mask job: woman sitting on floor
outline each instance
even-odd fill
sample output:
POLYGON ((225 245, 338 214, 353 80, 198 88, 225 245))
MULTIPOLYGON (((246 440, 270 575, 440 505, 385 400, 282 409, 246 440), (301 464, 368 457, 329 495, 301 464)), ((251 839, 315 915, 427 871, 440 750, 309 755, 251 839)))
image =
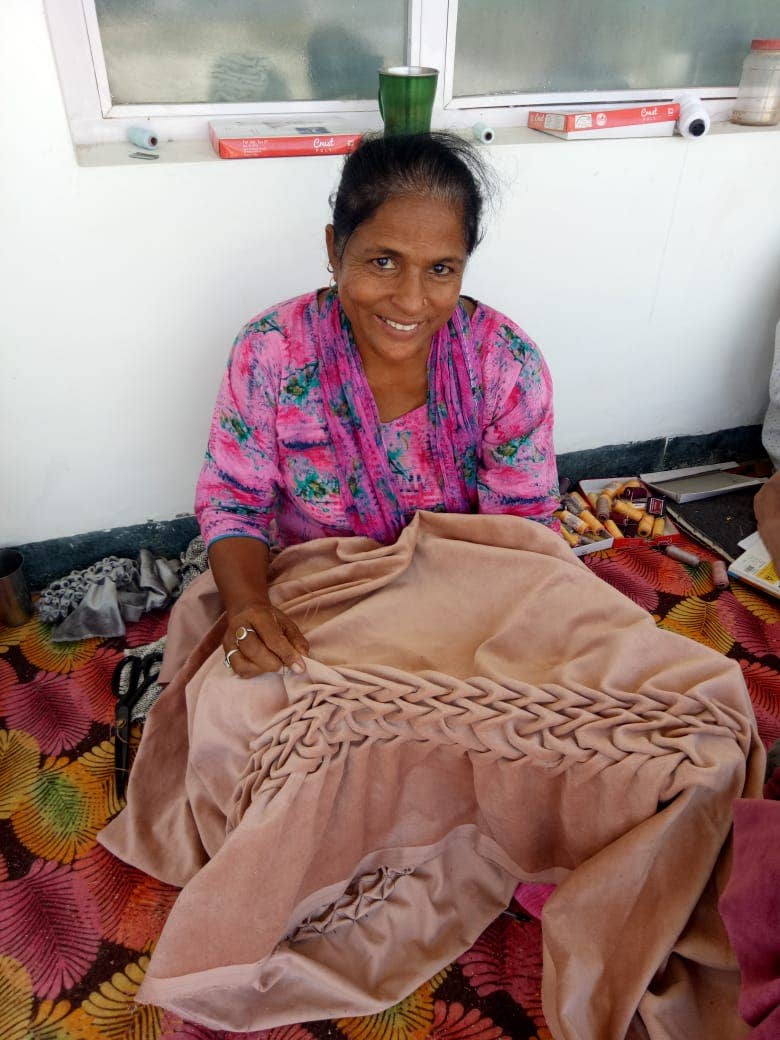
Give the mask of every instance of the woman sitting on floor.
POLYGON ((479 240, 487 176, 476 151, 454 135, 435 134, 368 139, 346 160, 326 239, 334 286, 273 307, 249 322, 236 341, 216 403, 206 461, 198 484, 196 510, 214 574, 227 613, 226 664, 242 678, 276 670, 283 664, 300 669, 307 644, 295 625, 269 602, 267 591, 268 550, 323 537, 363 534, 384 543, 392 543, 417 510, 517 514, 555 526, 557 479, 552 434, 551 380, 534 342, 505 315, 459 294, 467 261, 479 240))
POLYGON ((519 880, 558 885, 544 908, 544 1014, 555 1040, 622 1038, 735 1040, 738 976, 714 903, 723 881, 734 798, 759 792, 764 763, 738 662, 656 626, 652 615, 591 573, 552 530, 556 488, 549 375, 535 347, 507 317, 459 295, 463 270, 479 235, 478 163, 459 141, 433 136, 366 141, 346 162, 326 242, 337 288, 301 297, 260 315, 238 338, 218 400, 197 508, 213 568, 190 586, 174 610, 162 678, 170 681, 149 716, 130 779, 127 807, 99 834, 100 843, 125 861, 181 889, 135 998, 214 1028, 244 1031, 383 1011, 447 969, 507 906, 519 880))

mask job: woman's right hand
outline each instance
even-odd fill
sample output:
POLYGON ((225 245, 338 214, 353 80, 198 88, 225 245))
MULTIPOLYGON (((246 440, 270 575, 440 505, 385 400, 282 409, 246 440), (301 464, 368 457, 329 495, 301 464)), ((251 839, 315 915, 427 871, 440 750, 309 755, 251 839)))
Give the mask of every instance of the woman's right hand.
POLYGON ((239 609, 227 611, 227 629, 223 642, 225 656, 230 655, 230 669, 241 678, 251 678, 264 673, 279 671, 284 666, 299 674, 306 669, 301 655, 308 653, 309 644, 296 625, 283 611, 275 607, 266 598, 249 603, 239 609))

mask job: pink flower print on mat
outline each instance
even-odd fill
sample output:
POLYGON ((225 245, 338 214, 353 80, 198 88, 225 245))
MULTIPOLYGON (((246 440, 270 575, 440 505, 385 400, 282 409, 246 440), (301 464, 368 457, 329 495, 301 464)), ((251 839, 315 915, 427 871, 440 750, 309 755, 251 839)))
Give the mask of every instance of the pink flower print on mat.
POLYGON ((526 912, 540 921, 544 905, 556 889, 556 885, 536 883, 520 883, 515 890, 513 898, 526 912))
POLYGON ((6 691, 10 690, 18 681, 14 668, 5 660, 0 657, 0 700, 6 691))
POLYGON ((124 658, 122 652, 103 645, 88 663, 73 673, 70 678, 74 688, 87 703, 94 721, 110 725, 114 720, 116 700, 112 692, 111 683, 113 674, 117 666, 124 658))
POLYGON ((780 675, 770 667, 757 662, 751 662, 741 659, 739 663, 748 689, 756 718, 759 734, 766 748, 770 748, 780 737, 780 675))
POLYGON ((34 992, 40 997, 52 998, 81 981, 93 964, 99 945, 97 908, 84 883, 71 869, 54 862, 37 860, 24 878, 0 883, 0 948, 21 963, 29 974, 34 992))
POLYGON ((536 1020, 537 1013, 541 1014, 542 937, 539 923, 535 921, 518 921, 503 914, 476 940, 475 944, 457 960, 461 970, 479 996, 487 996, 497 991, 506 992, 536 1020))
POLYGON ((483 1017, 479 1009, 473 1008, 468 1011, 457 1001, 449 1005, 441 1000, 435 1000, 432 1030, 426 1040, 512 1040, 504 1034, 502 1029, 494 1024, 491 1019, 483 1017))
POLYGON ((170 610, 157 610, 146 614, 136 622, 128 624, 125 639, 126 646, 133 648, 143 646, 157 641, 167 633, 170 610))
POLYGON ((0 691, 0 715, 4 716, 8 729, 25 731, 33 736, 44 754, 54 755, 76 747, 88 733, 92 722, 90 714, 74 686, 69 675, 39 673, 31 683, 17 684, 0 691))
POLYGON ((73 865, 94 899, 99 916, 99 930, 103 938, 135 950, 149 951, 155 943, 179 891, 122 862, 99 845, 95 846, 89 853, 73 865))
POLYGON ((240 1032, 216 1031, 195 1023, 182 1019, 173 1012, 165 1011, 160 1034, 155 1040, 315 1040, 314 1035, 301 1025, 288 1025, 262 1031, 240 1032))
POLYGON ((733 591, 723 591, 717 599, 718 616, 724 626, 748 652, 759 658, 776 652, 780 627, 777 622, 778 610, 774 604, 767 603, 764 597, 735 585, 733 591))
POLYGON ((651 613, 657 608, 659 599, 657 590, 649 583, 641 573, 636 573, 627 569, 622 561, 609 559, 589 561, 588 565, 590 570, 647 611, 651 613))

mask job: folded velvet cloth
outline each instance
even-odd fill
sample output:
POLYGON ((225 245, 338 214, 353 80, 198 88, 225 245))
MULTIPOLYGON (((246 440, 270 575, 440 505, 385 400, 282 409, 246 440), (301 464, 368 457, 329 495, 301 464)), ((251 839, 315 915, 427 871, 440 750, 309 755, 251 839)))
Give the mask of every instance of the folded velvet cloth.
POLYGON ((778 1040, 780 1032, 780 801, 749 800, 734 803, 734 855, 731 875, 719 907, 741 969, 741 989, 739 1008, 746 1021, 756 1028, 750 1034, 752 1040, 778 1040))
POLYGON ((686 638, 658 630, 651 616, 589 572, 557 536, 536 523, 516 517, 419 513, 394 545, 382 546, 365 538, 325 539, 285 549, 270 565, 272 598, 305 632, 311 645, 305 674, 273 673, 246 682, 224 669, 218 599, 210 574, 198 579, 174 610, 165 668, 181 666, 150 714, 130 780, 128 806, 98 837, 107 849, 155 877, 182 887, 136 997, 216 1029, 252 1030, 308 1020, 375 1013, 401 999, 463 952, 506 905, 519 881, 558 885, 542 909, 544 952, 543 1002, 549 1028, 556 1040, 732 1040, 746 1031, 737 1011, 738 974, 716 904, 727 873, 732 800, 759 795, 765 762, 738 664, 686 638), (183 646, 203 636, 185 663, 183 646))

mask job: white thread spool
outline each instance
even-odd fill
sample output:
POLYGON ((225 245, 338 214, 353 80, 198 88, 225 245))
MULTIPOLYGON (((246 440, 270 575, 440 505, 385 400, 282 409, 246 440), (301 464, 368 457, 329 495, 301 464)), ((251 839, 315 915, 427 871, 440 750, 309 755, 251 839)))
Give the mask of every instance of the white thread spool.
POLYGON ((686 93, 679 96, 676 100, 680 106, 680 112, 676 126, 677 132, 683 137, 694 140, 703 136, 709 131, 711 123, 710 117, 700 98, 693 93, 686 93))
POLYGON ((139 147, 152 150, 157 147, 159 138, 154 132, 144 127, 140 127, 134 126, 127 129, 127 138, 134 144, 139 147))
POLYGON ((489 125, 479 122, 473 125, 472 130, 475 139, 482 144, 490 144, 494 139, 494 131, 489 125))

